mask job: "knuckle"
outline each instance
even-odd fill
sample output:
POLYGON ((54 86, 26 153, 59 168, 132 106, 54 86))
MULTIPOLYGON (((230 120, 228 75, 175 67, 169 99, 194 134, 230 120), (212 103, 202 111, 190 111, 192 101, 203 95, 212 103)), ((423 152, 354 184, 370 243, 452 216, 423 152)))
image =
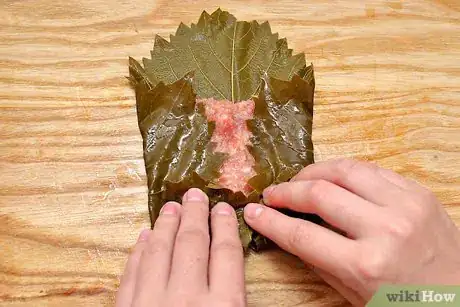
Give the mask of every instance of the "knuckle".
POLYGON ((337 171, 342 174, 346 177, 350 177, 350 176, 363 170, 364 169, 369 169, 375 172, 378 172, 378 166, 372 163, 356 160, 344 158, 342 158, 337 160, 336 165, 337 171))
POLYGON ((176 239, 177 244, 178 243, 184 243, 203 242, 209 242, 209 234, 208 232, 198 228, 189 228, 178 232, 176 239))
POLYGON ((411 211, 411 213, 412 217, 419 221, 426 220, 429 218, 431 211, 429 207, 418 203, 418 205, 416 205, 412 206, 411 211))
POLYGON ((282 183, 278 185, 274 188, 274 189, 269 195, 270 200, 275 202, 284 201, 292 201, 293 197, 293 192, 292 185, 288 183, 282 183))
POLYGON ((211 253, 223 253, 235 255, 235 256, 239 254, 243 251, 241 243, 238 241, 228 240, 224 240, 220 242, 214 242, 211 246, 211 253))
POLYGON ((303 224, 299 223, 295 223, 297 224, 290 230, 288 237, 288 247, 291 249, 296 249, 303 244, 305 244, 305 241, 308 241, 308 235, 303 224))
POLYGON ((336 165, 339 170, 345 173, 349 173, 349 172, 354 170, 361 162, 359 162, 359 161, 346 158, 340 158, 336 160, 336 165))
POLYGON ((421 204, 422 206, 430 208, 439 203, 437 198, 436 197, 433 192, 425 188, 422 188, 421 192, 417 195, 417 202, 421 204))
POLYGON ((315 200, 316 200, 314 203, 320 202, 329 192, 330 190, 330 184, 324 180, 318 180, 311 182, 308 186, 308 192, 311 197, 315 200))
POLYGON ((406 201, 406 207, 409 213, 412 218, 421 221, 419 220, 424 220, 428 218, 432 211, 432 205, 425 197, 418 195, 414 195, 406 201))
POLYGON ((415 227, 413 222, 406 218, 400 218, 392 222, 387 224, 386 228, 386 232, 393 237, 400 239, 408 239, 413 235, 415 231, 415 227))
POLYGON ((153 241, 155 242, 149 242, 149 244, 144 248, 143 252, 147 254, 148 255, 156 255, 161 252, 169 249, 171 245, 171 243, 166 241, 166 240, 159 238, 157 238, 153 241))
POLYGON ((358 276, 366 283, 370 283, 377 282, 381 281, 384 277, 385 270, 387 269, 387 262, 384 257, 383 253, 375 252, 373 253, 366 253, 361 259, 357 265, 358 276))

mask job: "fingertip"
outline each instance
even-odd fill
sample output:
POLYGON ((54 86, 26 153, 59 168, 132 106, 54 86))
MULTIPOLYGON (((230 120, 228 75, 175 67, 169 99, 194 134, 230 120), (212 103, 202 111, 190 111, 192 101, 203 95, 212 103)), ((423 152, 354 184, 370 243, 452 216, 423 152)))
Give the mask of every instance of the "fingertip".
POLYGON ((208 202, 209 200, 207 195, 201 190, 197 188, 191 188, 184 194, 183 199, 184 201, 189 202, 208 202))
POLYGON ((215 214, 219 215, 230 216, 236 216, 235 211, 232 206, 231 206, 227 203, 223 202, 219 202, 213 207, 212 212, 213 216, 215 214))
POLYGON ((263 192, 263 196, 264 202, 269 203, 270 201, 270 196, 272 195, 276 188, 276 185, 274 185, 267 187, 263 192))
POLYGON ((160 211, 160 215, 176 215, 180 212, 181 206, 179 203, 172 201, 168 201, 170 202, 165 203, 161 209, 160 211))
POLYGON ((307 195, 308 188, 312 185, 311 181, 305 180, 307 181, 284 182, 266 189, 263 193, 264 198, 264 203, 271 207, 276 208, 289 208, 298 211, 298 204, 303 202, 307 195))
POLYGON ((254 203, 250 203, 246 205, 244 209, 244 214, 245 220, 254 220, 260 217, 260 216, 264 210, 264 206, 259 204, 254 203))
POLYGON ((279 184, 270 186, 263 191, 263 197, 264 203, 270 206, 279 206, 283 205, 290 196, 291 192, 290 193, 292 183, 286 182, 284 182, 279 184))

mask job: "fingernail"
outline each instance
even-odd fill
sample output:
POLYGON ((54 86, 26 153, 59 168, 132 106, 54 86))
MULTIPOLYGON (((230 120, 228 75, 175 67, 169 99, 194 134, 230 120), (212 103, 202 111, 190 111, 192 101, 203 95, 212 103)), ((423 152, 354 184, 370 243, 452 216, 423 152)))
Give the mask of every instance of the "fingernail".
POLYGON ((219 215, 229 216, 233 214, 234 210, 228 204, 222 203, 217 203, 214 212, 219 215))
POLYGON ((263 210, 263 208, 261 205, 253 203, 249 203, 251 204, 246 205, 244 209, 244 213, 245 217, 252 219, 257 218, 260 216, 263 210))
POLYGON ((143 229, 139 235, 137 242, 142 242, 147 241, 148 237, 150 233, 150 229, 144 229, 144 231, 143 229))
POLYGON ((170 202, 168 202, 161 208, 160 215, 173 215, 177 213, 177 209, 174 203, 170 202))
POLYGON ((207 196, 201 190, 196 188, 191 188, 193 189, 189 189, 185 194, 184 197, 183 197, 185 201, 192 201, 201 202, 205 201, 207 196))
POLYGON ((277 186, 273 185, 268 187, 263 191, 263 196, 264 200, 268 198, 273 191, 274 191, 276 187, 277 186))

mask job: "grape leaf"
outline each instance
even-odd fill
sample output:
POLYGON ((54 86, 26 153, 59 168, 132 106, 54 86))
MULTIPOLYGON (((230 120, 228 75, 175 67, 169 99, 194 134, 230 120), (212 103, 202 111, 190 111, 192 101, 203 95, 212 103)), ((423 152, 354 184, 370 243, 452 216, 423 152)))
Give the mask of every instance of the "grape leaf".
POLYGON ((130 60, 131 75, 144 79, 148 76, 148 80, 154 87, 160 80, 166 83, 171 83, 180 79, 191 71, 195 72, 193 86, 198 96, 201 97, 231 100, 235 102, 249 99, 256 94, 261 80, 261 76, 265 74, 283 80, 290 80, 294 74, 301 74, 306 67, 304 54, 298 54, 292 57, 292 50, 288 48, 286 39, 278 39, 278 34, 272 34, 268 21, 261 24, 255 22, 237 21, 233 15, 219 9, 210 15, 204 11, 197 24, 192 24, 190 28, 182 23, 177 30, 175 35, 171 35, 169 42, 159 36, 155 38, 154 48, 151 52, 151 59, 143 58, 144 69, 132 59, 130 60))
MULTIPOLYGON (((211 206, 220 201, 228 202, 236 208, 243 246, 258 250, 268 244, 267 240, 250 229, 244 222, 241 207, 250 202, 260 202, 263 189, 272 184, 287 181, 303 167, 313 162, 313 145, 311 139, 315 80, 312 66, 306 66, 304 54, 292 55, 292 50, 288 48, 286 39, 279 39, 277 34, 273 34, 268 23, 237 21, 233 15, 219 9, 211 14, 203 12, 198 22, 189 27, 180 23, 175 35, 171 35, 169 42, 157 35, 150 59, 144 58, 141 64, 129 57, 130 79, 135 90, 139 126, 143 139, 144 154, 149 190, 149 208, 152 226, 163 204, 169 200, 181 201, 182 194, 191 187, 201 188, 209 195, 211 206), (197 102, 197 98, 212 98, 236 102, 252 99, 255 105, 253 118, 247 121, 247 126, 252 135, 249 150, 255 160, 256 175, 248 181, 253 191, 247 195, 217 186, 215 182, 223 162, 227 158, 226 154, 214 152, 215 144, 210 141, 215 124, 207 121, 202 105, 197 102)), ((297 215, 289 211, 286 213, 310 219, 310 215, 297 215)))

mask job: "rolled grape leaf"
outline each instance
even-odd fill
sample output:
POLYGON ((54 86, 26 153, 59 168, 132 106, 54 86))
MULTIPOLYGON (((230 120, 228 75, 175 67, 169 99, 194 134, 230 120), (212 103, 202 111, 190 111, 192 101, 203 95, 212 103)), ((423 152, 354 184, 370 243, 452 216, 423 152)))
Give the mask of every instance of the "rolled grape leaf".
MULTIPOLYGON (((204 11, 197 24, 187 26, 181 23, 169 42, 157 35, 150 59, 144 58, 142 65, 133 59, 129 59, 130 79, 135 90, 139 126, 143 139, 144 157, 148 181, 150 215, 152 226, 163 204, 168 201, 181 201, 181 196, 191 187, 201 188, 209 195, 211 206, 220 201, 225 201, 235 207, 240 227, 240 235, 244 247, 258 250, 267 245, 268 241, 253 231, 243 222, 242 207, 249 202, 260 202, 263 189, 273 184, 289 180, 302 168, 313 162, 313 147, 311 138, 315 81, 312 66, 306 66, 304 54, 293 55, 285 40, 272 33, 268 23, 237 21, 233 15, 219 9, 210 15, 204 11)), ((315 217, 308 215, 297 215, 289 211, 286 213, 310 219, 315 217)))

